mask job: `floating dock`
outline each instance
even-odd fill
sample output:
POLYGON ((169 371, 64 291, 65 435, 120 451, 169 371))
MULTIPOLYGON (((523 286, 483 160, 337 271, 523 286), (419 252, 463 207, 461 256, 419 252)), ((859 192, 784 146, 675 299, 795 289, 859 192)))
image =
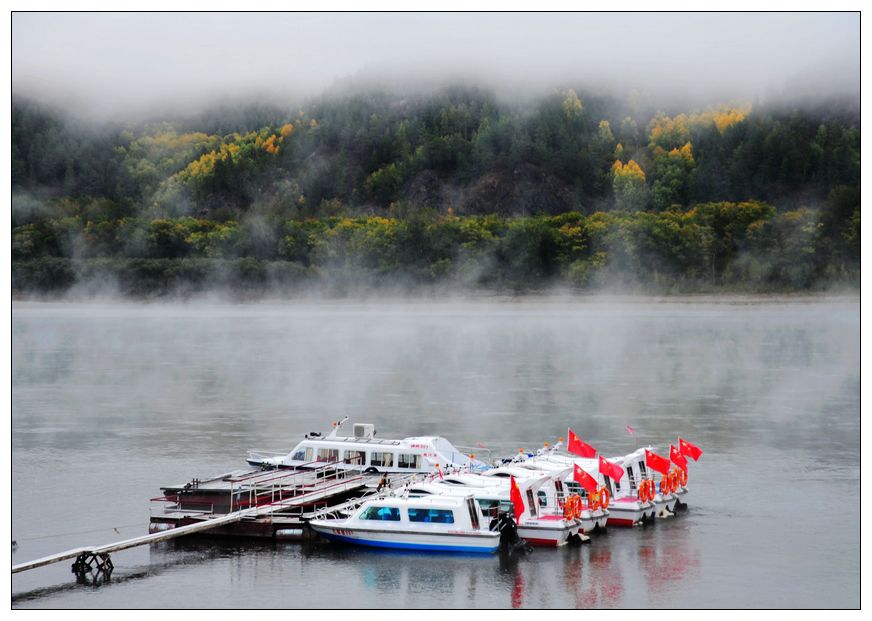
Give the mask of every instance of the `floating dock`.
MULTIPOLYGON (((335 515, 358 506, 364 499, 376 495, 381 474, 367 474, 354 470, 338 469, 331 465, 304 470, 269 470, 237 471, 205 479, 194 479, 189 483, 161 488, 165 495, 152 499, 149 534, 109 544, 81 547, 12 566, 13 574, 75 558, 72 569, 78 576, 91 572, 110 575, 113 568, 110 554, 131 548, 207 531, 210 535, 221 535, 284 539, 302 539, 309 531, 307 524, 308 520, 335 515)), ((389 489, 405 483, 411 476, 396 476, 390 481, 389 489)))

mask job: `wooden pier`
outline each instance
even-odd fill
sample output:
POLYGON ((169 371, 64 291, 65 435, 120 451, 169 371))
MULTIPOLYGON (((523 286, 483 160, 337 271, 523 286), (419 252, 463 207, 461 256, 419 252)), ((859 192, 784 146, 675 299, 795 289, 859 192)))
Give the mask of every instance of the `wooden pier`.
MULTIPOLYGON (((75 558, 72 569, 77 576, 91 571, 110 575, 113 567, 110 555, 128 549, 197 533, 283 538, 294 538, 303 534, 307 521, 359 506, 363 499, 376 494, 375 484, 382 475, 339 469, 330 464, 311 469, 294 471, 282 470, 235 472, 203 480, 195 479, 189 484, 162 488, 166 495, 150 500, 159 505, 157 512, 152 511, 148 534, 109 544, 80 547, 12 566, 13 574, 75 558)), ((409 476, 393 477, 390 488, 404 484, 409 476)))

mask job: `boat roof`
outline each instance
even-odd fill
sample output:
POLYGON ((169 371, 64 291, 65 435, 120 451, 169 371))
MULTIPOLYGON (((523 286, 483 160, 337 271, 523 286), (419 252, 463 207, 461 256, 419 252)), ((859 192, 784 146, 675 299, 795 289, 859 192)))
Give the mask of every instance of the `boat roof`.
POLYGON ((394 496, 368 501, 364 506, 376 506, 399 507, 411 504, 418 506, 432 506, 437 507, 441 506, 460 507, 464 505, 467 499, 473 499, 472 493, 461 496, 457 495, 434 495, 429 496, 415 497, 410 498, 401 496, 394 496))

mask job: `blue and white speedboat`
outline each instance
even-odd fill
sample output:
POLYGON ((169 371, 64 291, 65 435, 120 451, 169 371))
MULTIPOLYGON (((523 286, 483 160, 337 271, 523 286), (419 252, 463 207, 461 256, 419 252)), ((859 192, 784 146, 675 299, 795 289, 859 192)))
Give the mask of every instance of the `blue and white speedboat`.
POLYGON ((473 497, 469 495, 464 497, 450 496, 412 497, 396 496, 367 501, 347 519, 312 520, 309 525, 317 532, 329 540, 370 547, 442 552, 494 553, 500 544, 500 533, 488 531, 488 525, 473 497))

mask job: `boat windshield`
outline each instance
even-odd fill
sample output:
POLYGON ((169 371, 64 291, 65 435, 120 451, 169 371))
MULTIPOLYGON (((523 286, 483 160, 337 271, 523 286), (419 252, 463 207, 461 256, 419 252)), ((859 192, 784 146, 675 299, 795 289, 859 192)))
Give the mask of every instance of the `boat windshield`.
POLYGON ((401 521, 399 508, 395 507, 369 507, 360 515, 360 519, 367 520, 396 521, 401 521))
POLYGON ((314 453, 311 446, 307 447, 302 445, 297 447, 297 448, 292 455, 291 459, 297 461, 312 462, 314 453))

